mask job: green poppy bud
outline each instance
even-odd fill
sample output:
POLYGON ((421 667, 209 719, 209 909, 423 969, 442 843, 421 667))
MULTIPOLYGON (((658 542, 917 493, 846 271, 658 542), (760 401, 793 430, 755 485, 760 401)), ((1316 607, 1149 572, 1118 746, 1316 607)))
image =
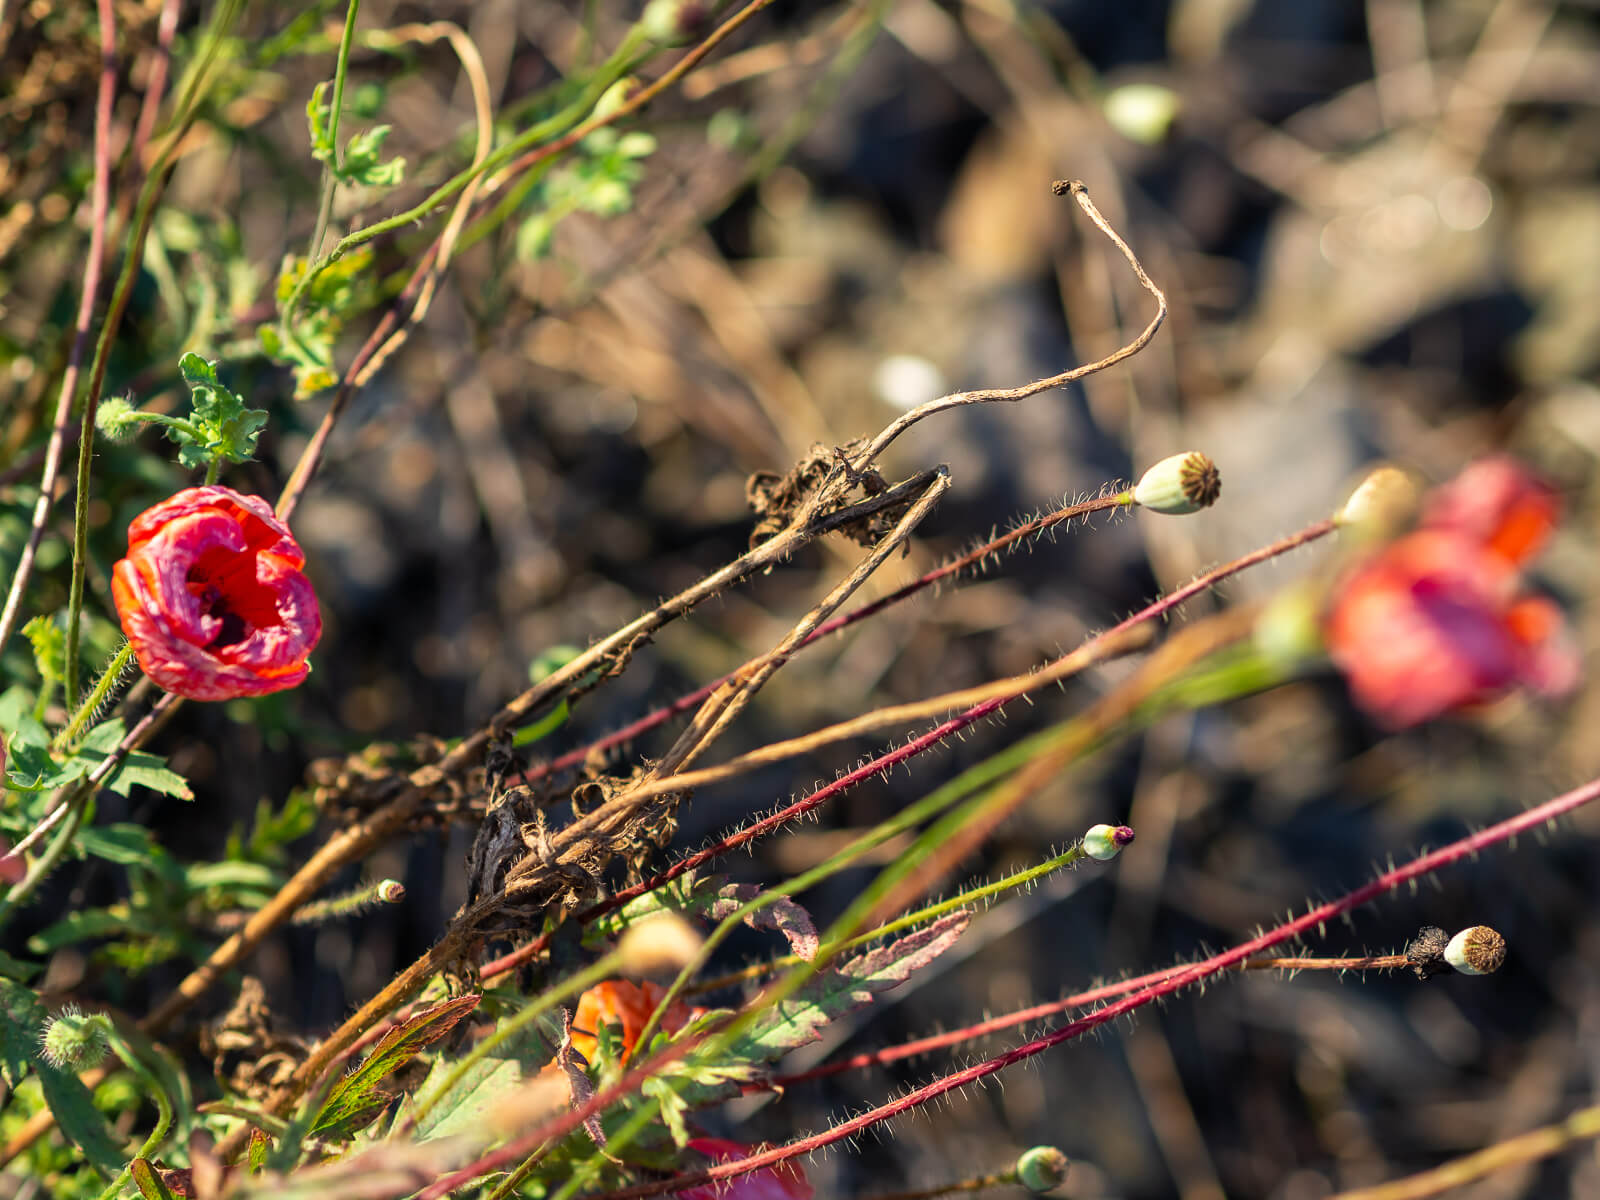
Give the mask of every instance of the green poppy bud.
POLYGON ((1057 1187, 1065 1180, 1070 1164, 1068 1156, 1058 1149, 1050 1146, 1036 1146, 1023 1153, 1018 1159, 1016 1169, 1018 1182, 1034 1194, 1045 1194, 1057 1187))
POLYGON ((103 1013, 85 1014, 74 1007, 67 1007, 47 1022, 41 1036, 41 1055, 50 1065, 78 1072, 99 1065, 109 1047, 110 1021, 103 1013))

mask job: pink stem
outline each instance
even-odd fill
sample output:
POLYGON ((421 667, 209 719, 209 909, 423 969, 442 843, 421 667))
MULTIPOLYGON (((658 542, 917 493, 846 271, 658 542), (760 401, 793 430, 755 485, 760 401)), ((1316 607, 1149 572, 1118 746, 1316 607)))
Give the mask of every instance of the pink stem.
MULTIPOLYGON (((649 880, 622 891, 577 916, 586 923, 668 883, 700 865, 740 847, 784 825, 862 781, 928 749, 963 728, 1001 709, 1004 701, 986 701, 950 719, 902 747, 889 751, 798 801, 681 860, 649 880)), ((1333 520, 1324 520, 1203 574, 1084 643, 1085 647, 1097 645, 1146 621, 1160 617, 1198 593, 1236 573, 1323 537, 1335 528, 1333 520)), ((486 979, 508 971, 539 956, 549 941, 546 933, 531 942, 483 966, 480 973, 486 979)))
MULTIPOLYGON (((1118 497, 1110 496, 1067 507, 1035 519, 936 568, 887 595, 822 623, 799 644, 803 647, 865 619, 1029 537, 1081 516, 1118 506, 1118 497)), ((521 777, 525 784, 584 763, 592 755, 608 751, 696 707, 715 690, 739 674, 739 668, 604 737, 550 761, 533 766, 521 777)))
POLYGON ((594 1200, 635 1200, 726 1180, 803 1155, 858 1134, 863 1130, 1105 1024, 1126 1013, 1225 970, 1265 950, 1292 939, 1401 886, 1557 818, 1600 798, 1600 779, 1384 873, 1366 885, 1218 955, 1170 973, 1158 982, 1047 1034, 974 1066, 943 1076, 918 1089, 814 1135, 703 1170, 603 1194, 594 1200))
POLYGON ((111 0, 98 0, 102 66, 97 96, 94 138, 91 233, 73 339, 58 398, 55 420, 47 447, 43 475, 28 538, 14 574, 0 618, 0 652, 14 631, 25 591, 52 506, 64 451, 71 429, 72 410, 84 349, 87 344, 103 266, 109 205, 110 151, 110 128, 113 115, 116 79, 115 41, 116 35, 115 14, 111 0))

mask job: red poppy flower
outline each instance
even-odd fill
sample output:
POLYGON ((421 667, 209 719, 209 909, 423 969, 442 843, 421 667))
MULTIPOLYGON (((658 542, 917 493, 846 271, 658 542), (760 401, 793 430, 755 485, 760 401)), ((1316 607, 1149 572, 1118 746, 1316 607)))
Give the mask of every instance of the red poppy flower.
POLYGON ((1568 690, 1577 682, 1578 660, 1558 608, 1546 598, 1521 596, 1519 567, 1540 547, 1555 523, 1560 508, 1555 494, 1511 460, 1495 458, 1472 465, 1428 498, 1420 528, 1383 548, 1355 568, 1337 587, 1324 627, 1328 649, 1360 705, 1387 727, 1404 728, 1454 709, 1491 700, 1520 685, 1551 696, 1568 690))
MULTIPOLYGON (((679 1193, 680 1200, 811 1200, 814 1192, 800 1166, 791 1159, 721 1182, 688 1189, 679 1193)), ((689 1147, 720 1162, 747 1157, 753 1148, 727 1139, 703 1137, 689 1140, 689 1147)))
POLYGON ((190 699, 211 700, 266 694, 299 685, 309 672, 307 657, 321 636, 320 612, 313 589, 302 571, 304 555, 288 530, 264 501, 218 485, 186 489, 141 514, 130 524, 127 556, 115 565, 111 591, 121 622, 144 672, 164 689, 190 699))
MULTIPOLYGON (((659 1005, 667 989, 651 981, 636 984, 622 979, 602 983, 585 991, 578 1000, 572 1023, 572 1046, 590 1062, 594 1062, 598 1044, 597 1032, 603 1025, 620 1024, 622 1029, 622 1060, 631 1055, 649 1017, 659 1005)), ((669 1034, 675 1032, 705 1010, 693 1007, 676 999, 667 1009, 659 1026, 660 1030, 669 1034)))

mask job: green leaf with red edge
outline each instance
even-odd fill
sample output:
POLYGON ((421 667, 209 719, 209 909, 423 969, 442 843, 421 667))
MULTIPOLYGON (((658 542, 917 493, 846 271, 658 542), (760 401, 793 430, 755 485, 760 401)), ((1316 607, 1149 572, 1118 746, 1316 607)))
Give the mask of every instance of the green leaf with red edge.
MULTIPOLYGON (((661 1104, 663 1119, 679 1134, 685 1129, 680 1112, 727 1100, 764 1073, 763 1068, 797 1047, 820 1039, 820 1030, 833 1020, 871 1003, 876 995, 893 988, 952 946, 970 922, 970 913, 959 910, 918 930, 821 971, 780 1004, 764 1008, 759 1020, 737 1037, 715 1063, 699 1061, 692 1055, 663 1066, 657 1074, 659 1081, 643 1090, 661 1104)), ((695 1036, 717 1025, 729 1014, 724 1010, 714 1010, 696 1017, 671 1036, 657 1035, 648 1051, 654 1054, 671 1042, 695 1036)))
POLYGON ((970 913, 958 910, 914 932, 874 948, 831 968, 824 969, 779 1005, 771 1007, 729 1047, 728 1057, 736 1061, 774 1062, 793 1049, 819 1039, 821 1029, 835 1019, 872 1002, 874 996, 895 987, 924 966, 928 965, 958 940, 970 920, 970 913))
POLYGON ((438 1094, 459 1063, 442 1057, 437 1058, 428 1077, 403 1103, 397 1117, 408 1118, 420 1100, 429 1106, 417 1120, 412 1136, 419 1142, 482 1131, 498 1109, 531 1084, 554 1058, 565 1036, 562 1015, 548 1012, 496 1045, 488 1054, 476 1060, 449 1090, 438 1094))
POLYGON ((395 1097, 378 1086, 383 1080, 413 1060, 422 1049, 444 1037, 480 1000, 479 994, 469 994, 430 1007, 415 1014, 382 1038, 363 1062, 333 1088, 312 1123, 312 1135, 337 1140, 346 1140, 377 1118, 395 1097))

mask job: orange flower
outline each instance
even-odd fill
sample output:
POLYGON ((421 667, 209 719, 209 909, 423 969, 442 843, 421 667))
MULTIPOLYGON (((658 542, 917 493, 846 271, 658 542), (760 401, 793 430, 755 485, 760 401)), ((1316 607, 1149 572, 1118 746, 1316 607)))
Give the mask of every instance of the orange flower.
POLYGON ((1358 703, 1386 727, 1404 728, 1457 708, 1491 700, 1520 685, 1551 696, 1570 689, 1577 680, 1578 660, 1559 611, 1549 599, 1520 595, 1520 567, 1542 544, 1555 524, 1560 505, 1554 493, 1511 460, 1496 457, 1473 465, 1431 496, 1418 531, 1396 540, 1357 566, 1338 586, 1325 621, 1326 643, 1358 703))
POLYGON ((128 554, 113 567, 112 593, 122 626, 146 675, 166 690, 197 701, 267 694, 298 685, 308 674, 307 658, 322 634, 316 597, 303 571, 304 555, 288 530, 264 501, 217 485, 186 489, 144 512, 130 524, 128 554))
MULTIPOLYGON (((630 1055, 651 1014, 659 1005, 666 992, 665 987, 649 981, 637 984, 620 979, 601 983, 585 991, 579 998, 572 1024, 571 1045, 590 1062, 594 1063, 598 1044, 597 1034, 601 1026, 620 1024, 622 1029, 622 1061, 630 1055)), ((671 1034, 705 1011, 676 999, 667 1009, 659 1026, 660 1030, 671 1034)))

